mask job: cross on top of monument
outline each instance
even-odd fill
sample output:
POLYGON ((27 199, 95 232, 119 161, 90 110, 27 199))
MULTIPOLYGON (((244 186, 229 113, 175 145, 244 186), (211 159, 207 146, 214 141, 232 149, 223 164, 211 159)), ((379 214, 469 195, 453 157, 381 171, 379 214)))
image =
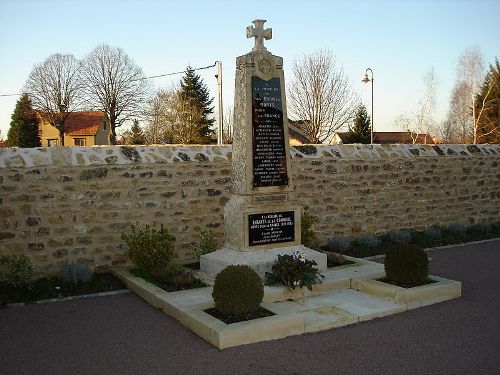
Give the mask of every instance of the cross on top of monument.
POLYGON ((264 46, 263 40, 272 39, 272 29, 270 28, 264 30, 263 26, 266 20, 257 20, 251 21, 256 27, 250 26, 246 27, 247 38, 255 37, 255 45, 252 51, 268 51, 264 46))

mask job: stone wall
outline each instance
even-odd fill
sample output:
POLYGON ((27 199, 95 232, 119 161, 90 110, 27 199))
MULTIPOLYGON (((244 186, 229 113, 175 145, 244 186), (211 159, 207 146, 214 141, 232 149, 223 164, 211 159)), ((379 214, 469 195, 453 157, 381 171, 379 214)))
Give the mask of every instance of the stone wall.
MULTIPOLYGON (((27 253, 41 272, 54 272, 65 259, 90 261, 97 268, 123 265, 127 262, 126 249, 119 235, 130 223, 139 222, 158 226, 163 223, 177 238, 177 250, 181 258, 188 258, 190 245, 199 229, 213 229, 223 244, 223 212, 230 195, 231 148, 214 146, 139 146, 135 147, 106 146, 89 148, 0 149, 0 255, 16 251, 27 253)), ((438 146, 410 145, 342 145, 338 146, 296 146, 291 149, 293 179, 296 198, 301 205, 307 205, 320 220, 316 227, 320 241, 325 242, 328 236, 335 234, 354 237, 366 232, 379 233, 398 228, 420 228, 435 224, 493 222, 500 220, 500 145, 442 145, 438 146)))

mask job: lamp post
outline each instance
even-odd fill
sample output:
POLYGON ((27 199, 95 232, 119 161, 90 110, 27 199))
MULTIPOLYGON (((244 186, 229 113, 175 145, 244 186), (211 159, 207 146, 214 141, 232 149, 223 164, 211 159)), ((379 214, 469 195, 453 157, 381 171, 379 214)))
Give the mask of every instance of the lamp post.
POLYGON ((374 81, 373 76, 373 72, 371 68, 367 68, 365 72, 364 78, 362 80, 363 83, 366 83, 371 82, 371 142, 369 143, 373 144, 374 139, 373 138, 374 120, 373 115, 374 102, 373 104, 373 83, 374 81), (371 75, 371 80, 368 76, 368 71, 370 71, 371 75))

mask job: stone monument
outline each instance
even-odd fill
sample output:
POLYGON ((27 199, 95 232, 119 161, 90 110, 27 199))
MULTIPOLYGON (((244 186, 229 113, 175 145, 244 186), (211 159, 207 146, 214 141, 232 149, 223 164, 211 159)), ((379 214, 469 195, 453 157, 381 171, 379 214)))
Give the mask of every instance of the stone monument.
POLYGON ((246 264, 253 268, 263 278, 266 271, 270 271, 279 254, 292 254, 297 250, 307 258, 317 262, 319 270, 326 270, 326 255, 301 245, 301 208, 293 201, 292 194, 294 189, 291 176, 287 108, 286 104, 283 59, 268 52, 264 45, 264 40, 272 39, 272 29, 263 29, 265 20, 253 20, 254 25, 247 28, 247 38, 255 37, 255 45, 251 52, 236 59, 232 165, 232 196, 225 207, 224 217, 225 243, 223 248, 200 258, 201 272, 212 278, 225 267, 232 264, 246 264))

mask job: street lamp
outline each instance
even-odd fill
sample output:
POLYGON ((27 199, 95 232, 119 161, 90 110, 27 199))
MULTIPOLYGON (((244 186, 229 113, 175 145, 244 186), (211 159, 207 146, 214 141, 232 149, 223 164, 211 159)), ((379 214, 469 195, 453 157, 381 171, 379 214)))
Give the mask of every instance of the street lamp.
POLYGON ((374 81, 373 76, 373 72, 371 68, 367 68, 365 72, 364 78, 362 80, 363 83, 366 83, 371 82, 371 143, 372 145, 374 140, 373 137, 374 121, 373 114, 373 110, 374 106, 373 101, 373 83, 374 81), (371 75, 371 80, 368 76, 368 71, 370 71, 371 75))

